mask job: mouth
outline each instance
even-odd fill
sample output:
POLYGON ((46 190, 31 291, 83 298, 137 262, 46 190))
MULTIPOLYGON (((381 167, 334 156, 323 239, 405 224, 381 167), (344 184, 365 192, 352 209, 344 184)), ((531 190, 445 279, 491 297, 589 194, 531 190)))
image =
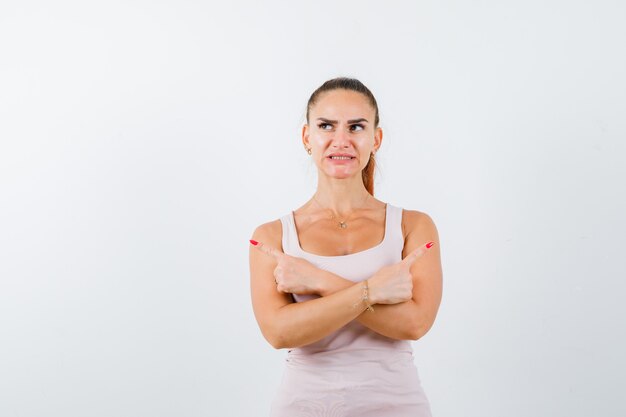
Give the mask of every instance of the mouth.
POLYGON ((335 156, 331 155, 331 156, 327 157, 332 160, 340 160, 338 161, 345 160, 351 160, 356 158, 353 156, 335 156))

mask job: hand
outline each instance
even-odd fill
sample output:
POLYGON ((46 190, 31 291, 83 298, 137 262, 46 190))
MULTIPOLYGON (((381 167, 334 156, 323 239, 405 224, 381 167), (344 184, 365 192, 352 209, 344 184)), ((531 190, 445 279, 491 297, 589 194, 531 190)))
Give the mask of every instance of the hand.
POLYGON ((277 265, 274 271, 274 276, 278 291, 287 293, 304 294, 319 294, 318 282, 315 278, 315 273, 316 267, 305 259, 288 255, 277 249, 261 242, 256 242, 258 243, 254 246, 269 256, 273 257, 277 261, 277 265))
POLYGON ((410 268, 416 260, 426 253, 432 245, 430 242, 422 245, 408 255, 401 261, 397 263, 383 267, 375 273, 373 277, 368 280, 370 302, 373 304, 394 304, 406 301, 412 299, 413 281, 410 268))

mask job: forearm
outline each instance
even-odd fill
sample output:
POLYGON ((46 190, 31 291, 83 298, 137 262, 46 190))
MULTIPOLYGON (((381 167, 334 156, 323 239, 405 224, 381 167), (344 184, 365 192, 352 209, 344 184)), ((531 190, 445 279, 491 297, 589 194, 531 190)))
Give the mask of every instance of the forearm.
MULTIPOLYGON (((418 305, 412 299, 401 303, 393 304, 375 304, 373 307, 375 312, 363 311, 356 319, 359 323, 384 336, 395 339, 404 340, 417 340, 420 328, 419 323, 420 314, 418 305)), ((318 269, 318 278, 322 284, 318 292, 322 299, 330 296, 343 289, 355 285, 355 283, 331 272, 322 269, 318 269)))
POLYGON ((351 285, 345 285, 327 296, 310 300, 305 302, 292 303, 280 308, 275 321, 278 325, 276 332, 278 341, 274 345, 277 349, 303 346, 317 341, 342 327, 356 318, 368 307, 362 299, 363 292, 361 283, 351 283, 351 285))

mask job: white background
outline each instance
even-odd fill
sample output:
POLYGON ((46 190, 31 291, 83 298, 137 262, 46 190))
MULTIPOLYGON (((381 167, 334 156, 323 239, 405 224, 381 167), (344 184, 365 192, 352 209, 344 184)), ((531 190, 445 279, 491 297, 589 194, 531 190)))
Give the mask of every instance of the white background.
POLYGON ((413 345, 422 382, 435 417, 624 416, 625 347, 626 147, 626 7, 621 1, 381 1, 233 2, 223 6, 204 1, 0 2, 0 415, 4 417, 167 416, 264 416, 280 380, 286 350, 274 350, 262 337, 252 313, 249 290, 248 240, 257 225, 274 220, 305 202, 316 188, 316 171, 299 139, 308 95, 325 80, 340 75, 359 77, 378 99, 384 136, 376 179, 376 197, 392 204, 429 213, 439 228, 444 276, 443 300, 433 329, 413 345))

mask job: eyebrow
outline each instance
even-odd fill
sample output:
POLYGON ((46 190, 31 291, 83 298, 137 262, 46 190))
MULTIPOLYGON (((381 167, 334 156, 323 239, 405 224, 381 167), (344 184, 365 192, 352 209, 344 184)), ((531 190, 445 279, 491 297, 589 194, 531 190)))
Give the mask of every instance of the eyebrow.
MULTIPOLYGON (((366 122, 369 123, 367 119, 363 118, 360 118, 358 119, 347 120, 349 124, 362 122, 366 122)), ((321 118, 316 119, 327 123, 338 123, 338 121, 336 120, 332 120, 323 118, 319 117, 321 118)))

